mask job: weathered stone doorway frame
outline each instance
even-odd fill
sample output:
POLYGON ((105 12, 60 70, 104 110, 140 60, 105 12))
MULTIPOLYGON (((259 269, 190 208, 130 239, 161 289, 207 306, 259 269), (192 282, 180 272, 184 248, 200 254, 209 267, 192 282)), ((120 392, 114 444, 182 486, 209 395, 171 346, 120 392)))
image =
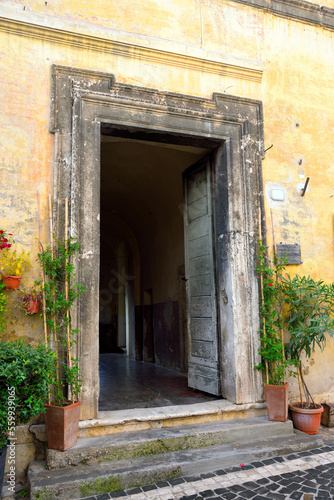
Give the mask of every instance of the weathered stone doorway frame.
MULTIPOLYGON (((255 269, 258 234, 258 208, 262 203, 261 161, 263 154, 263 123, 261 102, 223 94, 213 94, 212 100, 142 88, 116 83, 113 75, 59 66, 52 66, 52 98, 51 131, 56 134, 54 174, 54 199, 59 200, 69 197, 70 201, 71 234, 79 239, 82 246, 82 254, 77 264, 77 274, 86 291, 71 316, 80 331, 78 351, 84 383, 81 395, 83 419, 96 418, 98 411, 99 383, 98 319, 99 301, 99 216, 100 158, 101 124, 106 123, 112 126, 183 136, 199 142, 204 138, 221 142, 216 154, 216 226, 217 240, 216 255, 218 287, 217 293, 221 328, 221 354, 222 392, 224 397, 238 404, 258 401, 262 399, 261 375, 252 368, 258 363, 258 331, 259 327, 258 282, 255 269)), ((54 214, 56 232, 62 233, 64 215, 60 203, 54 214)))

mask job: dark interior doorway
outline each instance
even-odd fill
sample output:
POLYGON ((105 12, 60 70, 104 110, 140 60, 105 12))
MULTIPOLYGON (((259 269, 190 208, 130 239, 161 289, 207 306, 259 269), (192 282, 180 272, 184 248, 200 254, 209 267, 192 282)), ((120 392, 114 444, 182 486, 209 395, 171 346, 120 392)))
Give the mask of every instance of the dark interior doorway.
MULTIPOLYGON (((100 338, 100 365, 104 369, 114 362, 118 367, 124 357, 124 370, 130 359, 151 363, 186 376, 189 344, 186 317, 185 271, 182 173, 190 166, 209 154, 212 149, 206 144, 195 146, 188 144, 179 144, 180 140, 165 135, 162 143, 152 134, 146 134, 136 139, 128 133, 119 131, 107 132, 101 135, 101 201, 100 290, 99 334, 100 338)), ((108 376, 101 375, 100 383, 102 396, 108 376)))

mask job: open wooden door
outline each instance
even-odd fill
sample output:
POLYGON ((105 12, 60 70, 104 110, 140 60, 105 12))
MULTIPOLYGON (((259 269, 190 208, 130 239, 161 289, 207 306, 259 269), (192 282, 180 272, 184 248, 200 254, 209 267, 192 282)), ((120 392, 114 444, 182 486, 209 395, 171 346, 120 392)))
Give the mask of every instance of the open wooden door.
POLYGON ((188 330, 190 334, 190 344, 188 366, 188 386, 216 395, 221 395, 220 375, 219 370, 217 305, 215 271, 215 246, 213 204, 213 175, 210 158, 206 158, 186 170, 183 175, 184 179, 184 219, 185 241, 185 255, 187 299, 187 312, 188 330))

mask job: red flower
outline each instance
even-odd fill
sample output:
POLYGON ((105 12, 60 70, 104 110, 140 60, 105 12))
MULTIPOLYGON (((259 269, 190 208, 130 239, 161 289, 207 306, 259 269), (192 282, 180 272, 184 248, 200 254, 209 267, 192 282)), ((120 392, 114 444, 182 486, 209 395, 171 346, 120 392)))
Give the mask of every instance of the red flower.
POLYGON ((268 286, 273 286, 273 284, 271 283, 269 283, 268 286))

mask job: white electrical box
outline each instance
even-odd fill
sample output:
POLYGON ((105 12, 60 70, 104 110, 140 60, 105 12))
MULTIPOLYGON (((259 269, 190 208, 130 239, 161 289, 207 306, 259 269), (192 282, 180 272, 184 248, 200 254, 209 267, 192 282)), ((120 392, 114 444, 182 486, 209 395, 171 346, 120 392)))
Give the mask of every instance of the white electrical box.
POLYGON ((285 197, 285 194, 283 189, 274 188, 270 190, 270 195, 272 199, 272 200, 277 201, 284 201, 285 197))

